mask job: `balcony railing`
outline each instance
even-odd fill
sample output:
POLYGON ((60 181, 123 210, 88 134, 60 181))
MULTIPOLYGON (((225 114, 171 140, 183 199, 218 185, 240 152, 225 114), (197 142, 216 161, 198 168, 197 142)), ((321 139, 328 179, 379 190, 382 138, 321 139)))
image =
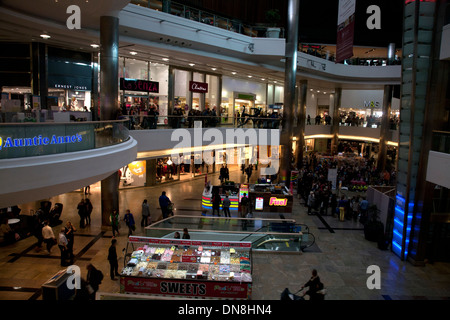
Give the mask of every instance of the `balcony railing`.
MULTIPOLYGON (((170 6, 167 8, 163 8, 163 1, 157 0, 131 0, 130 3, 159 11, 163 11, 181 17, 227 30, 252 37, 265 37, 267 28, 263 26, 258 27, 243 23, 243 22, 236 19, 227 18, 202 10, 188 6, 172 1, 170 1, 170 6)), ((284 28, 280 28, 281 32, 279 37, 284 38, 284 28)))
POLYGON ((128 120, 119 120, 117 121, 83 122, 59 123, 4 123, 0 124, 0 159, 5 159, 38 156, 81 151, 95 149, 119 144, 129 139, 128 120))

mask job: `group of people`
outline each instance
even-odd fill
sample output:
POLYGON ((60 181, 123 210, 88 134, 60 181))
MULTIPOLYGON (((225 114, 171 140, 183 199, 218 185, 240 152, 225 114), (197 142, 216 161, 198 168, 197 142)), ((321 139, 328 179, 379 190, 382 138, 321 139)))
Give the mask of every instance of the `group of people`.
POLYGON ((34 235, 37 239, 37 242, 35 246, 35 251, 41 251, 44 243, 46 246, 46 253, 51 255, 52 249, 56 244, 59 247, 61 254, 60 262, 61 266, 68 266, 73 264, 74 260, 74 255, 73 251, 74 243, 74 234, 77 230, 69 220, 64 227, 61 227, 60 231, 56 237, 51 226, 50 225, 48 220, 42 221, 39 216, 35 216, 35 220, 33 228, 34 235))
POLYGON ((78 214, 80 218, 79 228, 85 228, 86 226, 91 224, 91 214, 93 210, 93 206, 92 203, 89 198, 85 198, 87 199, 81 199, 77 206, 78 214))
MULTIPOLYGON (((323 124, 327 125, 331 125, 331 121, 332 119, 330 115, 328 114, 324 114, 323 117, 319 114, 315 116, 315 125, 320 125, 322 122, 323 119, 323 124)), ((306 122, 307 125, 311 125, 311 117, 308 113, 307 117, 306 122)))

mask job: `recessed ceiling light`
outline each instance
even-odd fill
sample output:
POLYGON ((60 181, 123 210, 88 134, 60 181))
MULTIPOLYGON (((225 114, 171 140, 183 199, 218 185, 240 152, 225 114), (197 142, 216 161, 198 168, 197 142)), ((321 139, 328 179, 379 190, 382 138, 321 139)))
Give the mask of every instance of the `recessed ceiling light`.
POLYGON ((263 81, 265 81, 265 78, 260 79, 263 81))
POLYGON ((252 78, 252 76, 250 75, 247 76, 250 78, 252 78))
POLYGON ((52 37, 46 34, 41 34, 40 37, 44 39, 48 39, 52 37))
POLYGON ((232 72, 233 75, 238 74, 236 72, 232 72))
POLYGON ((133 51, 131 51, 130 54, 133 55, 137 55, 137 52, 133 51))
POLYGON ((218 69, 216 68, 210 68, 214 71, 218 69))
POLYGON ((169 59, 167 58, 162 58, 163 61, 169 61, 169 59))
POLYGON ((192 67, 196 65, 194 63, 190 63, 190 64, 188 65, 192 67))
POLYGON ((97 44, 91 44, 90 46, 94 48, 98 48, 100 46, 97 44))

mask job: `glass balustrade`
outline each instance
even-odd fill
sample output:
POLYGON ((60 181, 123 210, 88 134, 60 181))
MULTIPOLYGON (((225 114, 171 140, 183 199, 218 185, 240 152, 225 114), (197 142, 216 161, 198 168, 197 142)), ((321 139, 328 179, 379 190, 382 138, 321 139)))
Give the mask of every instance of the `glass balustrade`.
POLYGON ((47 155, 88 150, 110 146, 122 143, 129 139, 128 120, 119 120, 120 121, 83 122, 61 123, 4 123, 0 124, 0 159, 6 159, 26 157, 47 155))

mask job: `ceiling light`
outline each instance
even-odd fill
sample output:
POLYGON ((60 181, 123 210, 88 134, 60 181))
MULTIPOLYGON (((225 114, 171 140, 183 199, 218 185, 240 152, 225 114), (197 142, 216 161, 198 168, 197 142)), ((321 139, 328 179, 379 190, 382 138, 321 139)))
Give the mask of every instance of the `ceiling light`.
POLYGON ((162 58, 163 61, 169 61, 169 59, 167 58, 162 58))
POLYGON ((137 52, 133 51, 131 51, 130 54, 133 55, 137 55, 137 52))
POLYGON ((263 78, 260 80, 265 81, 265 79, 263 78))
POLYGON ((94 48, 98 48, 100 46, 97 44, 91 44, 90 46, 94 48))
POLYGON ((250 75, 247 76, 250 78, 252 78, 252 76, 250 75))
POLYGON ((218 69, 216 68, 210 68, 214 71, 216 71, 218 69))
POLYGON ((41 34, 40 37, 44 39, 48 39, 51 37, 49 35, 45 34, 41 34))
POLYGON ((234 75, 238 74, 235 72, 234 72, 230 72, 234 75))
POLYGON ((194 63, 190 63, 190 64, 188 65, 192 67, 196 65, 194 63))

